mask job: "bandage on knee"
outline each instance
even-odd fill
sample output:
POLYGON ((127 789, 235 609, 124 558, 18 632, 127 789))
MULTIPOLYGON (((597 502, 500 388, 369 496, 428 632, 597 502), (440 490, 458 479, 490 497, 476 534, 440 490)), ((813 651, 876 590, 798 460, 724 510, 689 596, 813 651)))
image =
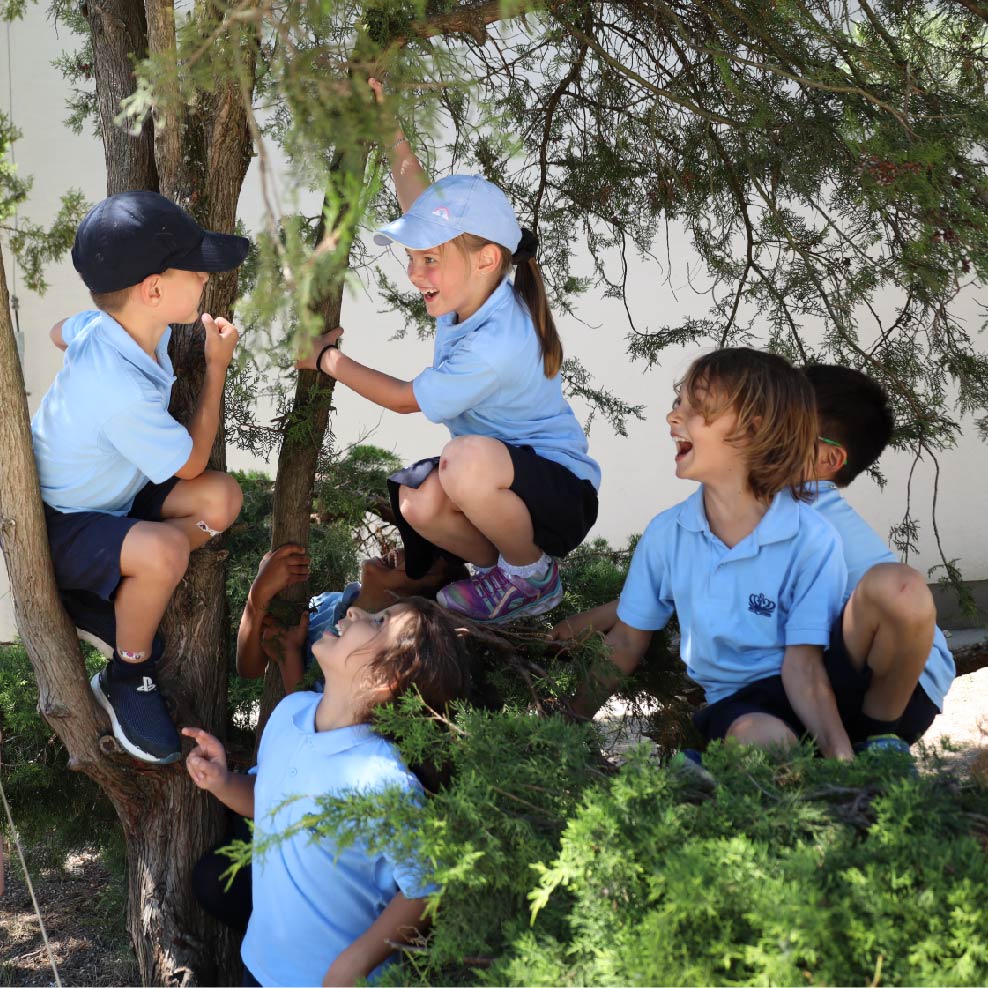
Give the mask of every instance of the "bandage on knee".
POLYGON ((199 520, 196 524, 197 528, 211 537, 221 534, 221 530, 216 530, 212 528, 203 520, 199 520))

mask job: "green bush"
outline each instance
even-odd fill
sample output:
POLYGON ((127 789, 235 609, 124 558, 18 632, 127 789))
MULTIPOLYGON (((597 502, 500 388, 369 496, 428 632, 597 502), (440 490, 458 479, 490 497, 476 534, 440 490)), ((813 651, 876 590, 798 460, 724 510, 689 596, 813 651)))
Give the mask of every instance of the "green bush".
POLYGON ((457 771, 449 788, 416 809, 382 797, 326 801, 326 814, 307 828, 393 846, 396 819, 405 854, 420 853, 442 886, 428 947, 388 973, 390 985, 466 984, 984 984, 988 978, 988 854, 988 790, 940 771, 916 776, 898 755, 868 755, 847 766, 817 758, 808 747, 786 755, 714 744, 705 760, 718 783, 712 793, 702 793, 689 774, 662 765, 644 745, 617 771, 601 765, 590 729, 513 710, 493 715, 462 710, 451 733, 433 728, 407 704, 384 719, 412 761, 427 743, 445 745, 457 771))

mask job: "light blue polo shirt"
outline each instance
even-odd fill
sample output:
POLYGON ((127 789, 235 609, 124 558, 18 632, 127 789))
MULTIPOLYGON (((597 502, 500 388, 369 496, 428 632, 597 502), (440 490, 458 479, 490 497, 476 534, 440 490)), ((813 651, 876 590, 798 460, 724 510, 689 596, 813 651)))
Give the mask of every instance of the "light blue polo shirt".
MULTIPOLYGON (((253 910, 241 952, 245 965, 263 986, 318 986, 336 956, 369 928, 399 891, 409 898, 421 898, 434 891, 414 862, 396 862, 385 854, 371 856, 359 842, 342 849, 328 839, 302 832, 276 845, 252 861, 253 910)), ((402 762, 396 748, 365 725, 320 732, 315 731, 315 713, 322 694, 302 691, 288 696, 276 707, 264 729, 258 753, 254 799, 254 833, 264 836, 283 831, 309 814, 319 812, 317 797, 397 787, 414 799, 421 797, 422 787, 402 762)))
MULTIPOLYGON (((835 484, 828 481, 816 482, 816 496, 811 505, 833 525, 841 539, 848 576, 845 599, 849 597, 867 570, 879 563, 895 563, 899 561, 886 544, 843 497, 835 484)), ((919 681, 930 700, 942 711, 945 696, 956 674, 955 663, 941 629, 936 627, 931 651, 919 681)))
POLYGON ((437 318, 433 366, 422 371, 411 383, 418 406, 430 421, 445 424, 454 438, 463 435, 488 436, 510 444, 531 446, 537 454, 560 464, 598 489, 601 476, 599 466, 588 454, 587 438, 563 394, 560 374, 547 379, 536 330, 525 304, 516 296, 511 281, 506 277, 478 311, 461 323, 455 322, 455 312, 437 318))
POLYGON ((171 329, 166 330, 156 348, 155 362, 113 318, 98 310, 88 310, 68 319, 62 326, 62 339, 67 345, 63 365, 32 419, 33 444, 44 502, 62 513, 96 510, 121 517, 129 512, 135 496, 149 480, 160 483, 173 476, 187 461, 194 445, 190 433, 167 412, 175 376, 167 351, 171 329))
POLYGON ((707 702, 715 703, 753 682, 781 673, 785 646, 805 644, 827 647, 833 622, 842 610, 846 573, 839 538, 833 527, 810 507, 793 499, 788 489, 778 494, 753 532, 731 549, 711 532, 704 510, 702 485, 690 498, 653 518, 637 546, 619 602, 618 618, 632 628, 651 631, 663 628, 675 609, 681 629, 681 657, 691 678, 705 689, 707 702))

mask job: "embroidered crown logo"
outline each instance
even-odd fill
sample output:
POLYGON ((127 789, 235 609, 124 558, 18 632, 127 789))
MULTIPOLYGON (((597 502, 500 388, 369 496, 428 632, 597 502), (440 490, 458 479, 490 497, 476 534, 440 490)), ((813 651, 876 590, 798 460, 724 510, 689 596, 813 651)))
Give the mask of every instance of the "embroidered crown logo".
POLYGON ((433 210, 432 214, 448 222, 450 219, 450 212, 448 208, 444 206, 440 206, 433 210))
POLYGON ((776 607, 776 603, 768 598, 763 593, 751 594, 749 597, 749 610, 754 613, 761 616, 771 616, 776 607))

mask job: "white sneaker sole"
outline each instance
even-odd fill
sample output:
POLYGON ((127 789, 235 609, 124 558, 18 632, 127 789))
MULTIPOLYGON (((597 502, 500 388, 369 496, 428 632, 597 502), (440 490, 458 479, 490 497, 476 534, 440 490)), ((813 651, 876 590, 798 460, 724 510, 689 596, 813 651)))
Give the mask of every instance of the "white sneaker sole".
POLYGON ((181 759, 181 751, 175 752, 163 757, 155 756, 138 747, 126 737, 116 716, 112 706, 100 687, 99 682, 100 673, 96 672, 90 680, 91 689, 97 701, 106 713, 111 723, 113 735, 118 744, 131 756, 146 763, 162 765, 173 764, 181 759))

